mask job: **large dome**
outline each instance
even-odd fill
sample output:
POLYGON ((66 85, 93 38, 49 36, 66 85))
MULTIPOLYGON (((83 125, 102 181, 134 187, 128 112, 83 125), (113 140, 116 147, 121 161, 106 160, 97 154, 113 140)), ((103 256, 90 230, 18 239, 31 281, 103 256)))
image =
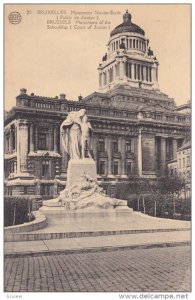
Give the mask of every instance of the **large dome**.
POLYGON ((131 14, 128 13, 128 9, 125 14, 123 16, 123 23, 119 25, 112 30, 110 34, 111 37, 119 33, 128 32, 138 33, 144 36, 145 34, 144 30, 142 29, 137 25, 131 22, 131 14))

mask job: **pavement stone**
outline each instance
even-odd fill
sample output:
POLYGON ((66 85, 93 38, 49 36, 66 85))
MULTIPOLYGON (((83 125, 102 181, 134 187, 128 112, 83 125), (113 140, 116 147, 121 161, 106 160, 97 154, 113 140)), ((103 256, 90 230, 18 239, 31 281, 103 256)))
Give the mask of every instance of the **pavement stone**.
POLYGON ((105 252, 62 254, 54 254, 22 257, 5 258, 5 292, 45 292, 49 291, 56 292, 191 292, 191 272, 190 268, 191 264, 191 248, 187 246, 176 247, 128 250, 128 249, 105 252))

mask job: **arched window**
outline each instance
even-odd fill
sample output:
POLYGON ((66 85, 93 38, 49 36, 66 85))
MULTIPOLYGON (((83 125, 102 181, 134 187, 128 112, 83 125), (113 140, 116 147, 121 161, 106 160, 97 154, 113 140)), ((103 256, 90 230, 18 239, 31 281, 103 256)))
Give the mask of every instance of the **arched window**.
POLYGON ((118 48, 118 41, 116 41, 116 51, 118 48))
POLYGON ((133 39, 133 48, 135 48, 135 39, 133 39))
POLYGON ((136 40, 136 47, 138 50, 138 40, 136 40))

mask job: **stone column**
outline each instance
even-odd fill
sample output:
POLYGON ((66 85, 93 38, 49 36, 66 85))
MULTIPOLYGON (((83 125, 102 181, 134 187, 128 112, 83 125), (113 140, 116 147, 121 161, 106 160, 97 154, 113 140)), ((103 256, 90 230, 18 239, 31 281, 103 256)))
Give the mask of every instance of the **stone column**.
POLYGON ((134 80, 135 80, 139 79, 137 77, 137 64, 134 64, 134 80))
POLYGON ((137 136, 133 138, 134 142, 134 150, 135 160, 133 164, 133 171, 132 169, 133 174, 137 174, 136 175, 138 174, 138 136, 137 136))
POLYGON ((103 85, 103 81, 102 83, 103 79, 103 75, 102 70, 99 74, 99 87, 102 87, 103 85))
POLYGON ((154 67, 153 66, 151 72, 152 82, 156 82, 156 68, 154 67))
POLYGON ((17 151, 17 128, 15 124, 15 151, 17 151))
POLYGON ((53 142, 53 126, 54 125, 50 124, 49 133, 49 151, 53 151, 54 147, 53 142))
POLYGON ((54 125, 54 129, 53 127, 54 133, 53 131, 54 136, 53 141, 54 139, 54 152, 58 152, 57 141, 57 125, 54 125))
POLYGON ((30 152, 34 152, 34 124, 30 124, 30 152))
POLYGON ((143 66, 143 77, 144 79, 142 80, 146 81, 146 66, 143 66))
POLYGON ((172 138, 174 139, 172 141, 172 145, 173 149, 172 147, 173 153, 173 159, 176 159, 177 157, 177 139, 172 138))
POLYGON ((166 138, 162 137, 161 138, 161 151, 160 155, 161 163, 161 169, 162 175, 164 174, 166 166, 166 138))
POLYGON ((12 133, 12 129, 10 129, 9 142, 9 153, 12 153, 13 149, 12 147, 13 139, 12 133))
POLYGON ((123 79, 126 79, 127 77, 127 61, 125 58, 123 61, 123 79))
POLYGON ((105 141, 106 145, 106 149, 108 157, 108 164, 107 175, 112 175, 112 150, 111 139, 110 137, 106 137, 105 141))
POLYGON ((124 70, 123 61, 120 61, 119 64, 119 79, 123 79, 124 70))
POLYGON ((38 149, 38 127, 35 123, 34 132, 34 146, 36 152, 38 149))
POLYGON ((16 148, 17 160, 17 173, 20 173, 20 140, 19 142, 20 132, 19 124, 18 122, 16 126, 17 138, 16 148))
POLYGON ((97 138, 94 134, 93 136, 92 141, 92 148, 94 156, 94 159, 96 162, 97 165, 97 138))
POLYGON ((131 76, 132 80, 135 80, 135 65, 136 64, 132 63, 132 68, 131 72, 132 70, 131 76))
POLYGON ((122 157, 119 164, 120 166, 119 175, 125 175, 126 173, 125 167, 126 167, 126 142, 125 137, 119 137, 119 152, 121 153, 121 157, 122 157))
POLYGON ((142 176, 142 133, 141 129, 139 129, 138 140, 138 175, 141 176, 142 176))
POLYGON ((19 125, 19 129, 17 132, 17 134, 19 142, 19 146, 20 164, 20 171, 23 172, 27 172, 28 170, 28 134, 28 124, 26 120, 22 121, 21 122, 19 125))
POLYGON ((62 174, 67 173, 68 161, 68 154, 66 152, 62 143, 62 139, 60 136, 60 142, 61 154, 62 158, 61 163, 61 172, 62 174))
POLYGON ((7 137, 6 130, 4 130, 4 142, 5 140, 4 145, 4 153, 5 155, 8 151, 8 141, 7 137))

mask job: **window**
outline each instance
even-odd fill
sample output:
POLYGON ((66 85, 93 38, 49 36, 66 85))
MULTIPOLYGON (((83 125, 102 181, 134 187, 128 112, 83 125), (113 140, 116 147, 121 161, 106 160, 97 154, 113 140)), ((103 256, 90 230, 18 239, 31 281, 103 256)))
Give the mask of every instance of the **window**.
POLYGON ((144 75, 143 66, 141 66, 141 78, 142 82, 144 79, 144 75))
POLYGON ((172 140, 171 139, 167 139, 166 142, 166 155, 167 159, 172 159, 173 155, 173 153, 172 140))
POLYGON ((113 175, 118 175, 118 162, 114 162, 113 167, 113 175))
POLYGON ((128 175, 132 174, 132 163, 131 162, 127 162, 126 167, 126 174, 128 175))
POLYGON ((98 149, 100 152, 104 152, 105 150, 105 141, 102 139, 98 141, 98 149))
POLYGON ((148 81, 148 67, 146 67, 146 81, 148 81))
POLYGON ((105 175, 105 161, 100 161, 99 164, 99 175, 105 175))
POLYGON ((44 195, 50 195, 50 186, 48 185, 42 185, 41 188, 41 194, 44 195))
POLYGON ((151 67, 149 67, 149 80, 151 83, 152 79, 152 74, 151 67))
POLYGON ((126 142, 126 153, 131 153, 131 141, 127 141, 129 142, 126 142))
POLYGON ((137 65, 138 78, 139 81, 140 79, 140 65, 137 65))
POLYGON ((44 160, 42 163, 42 176, 44 177, 48 177, 49 175, 49 161, 48 160, 44 160))
POLYGON ((112 144, 113 144, 113 152, 118 152, 118 140, 114 140, 112 144))
POLYGON ((130 48, 132 48, 132 39, 130 39, 130 48))
POLYGON ((38 138, 38 150, 47 150, 47 146, 46 143, 47 137, 46 133, 39 133, 38 138))

